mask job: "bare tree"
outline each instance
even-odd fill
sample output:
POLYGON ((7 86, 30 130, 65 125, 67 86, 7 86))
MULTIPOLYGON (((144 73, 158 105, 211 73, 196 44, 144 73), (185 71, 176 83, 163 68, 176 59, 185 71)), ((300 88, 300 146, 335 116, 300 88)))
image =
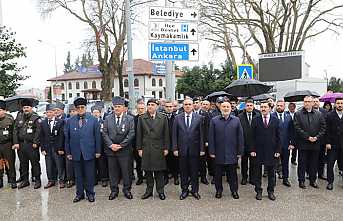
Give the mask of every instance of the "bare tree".
POLYGON ((252 46, 259 49, 260 53, 267 53, 289 51, 303 50, 304 44, 308 39, 314 38, 328 31, 338 34, 339 29, 343 27, 343 17, 342 13, 343 5, 342 1, 322 0, 309 0, 305 1, 299 0, 200 0, 201 15, 202 19, 200 20, 203 25, 209 40, 213 41, 216 46, 223 48, 226 52, 229 60, 236 62, 235 54, 230 51, 236 47, 241 49, 245 58, 252 64, 252 60, 247 48, 252 46))
MULTIPOLYGON (((60 8, 65 10, 82 22, 88 25, 93 35, 89 44, 94 44, 95 47, 100 70, 102 74, 102 96, 103 100, 110 101, 112 96, 112 90, 115 76, 117 75, 119 80, 119 86, 120 96, 124 96, 122 70, 125 53, 124 46, 126 42, 125 4, 125 0, 38 0, 39 6, 43 15, 49 14, 60 8)), ((131 10, 135 7, 147 3, 155 1, 156 0, 131 0, 131 10)))

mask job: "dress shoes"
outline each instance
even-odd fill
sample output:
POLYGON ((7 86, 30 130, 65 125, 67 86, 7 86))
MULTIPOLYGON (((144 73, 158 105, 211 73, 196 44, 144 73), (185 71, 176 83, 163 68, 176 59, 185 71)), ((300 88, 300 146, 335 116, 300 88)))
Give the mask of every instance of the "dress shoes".
POLYGON ((95 202, 95 197, 93 195, 89 195, 91 196, 88 196, 88 201, 91 203, 95 202))
POLYGON ((232 194, 231 194, 234 200, 235 199, 239 199, 239 195, 238 192, 232 192, 232 194))
POLYGON ((191 192, 191 194, 195 199, 200 200, 201 198, 202 197, 198 194, 200 193, 195 193, 191 192))
POLYGON ((291 185, 288 179, 284 179, 283 181, 283 185, 287 187, 291 187, 291 185))
POLYGON ((241 185, 247 185, 247 179, 244 179, 244 177, 241 181, 241 185))
POLYGON ((12 189, 16 189, 17 187, 17 186, 16 182, 12 183, 11 182, 11 187, 12 189))
POLYGON ((66 187, 69 188, 73 187, 74 186, 74 182, 72 181, 68 181, 66 187))
POLYGON ((131 192, 128 192, 124 193, 125 198, 130 199, 130 200, 133 199, 133 196, 131 192))
POLYGON ((108 198, 109 200, 113 200, 117 198, 118 197, 118 193, 114 192, 111 192, 111 193, 108 198))
POLYGON ((108 185, 108 181, 102 181, 102 187, 107 187, 108 185))
POLYGON ((331 183, 329 183, 326 188, 328 190, 333 190, 333 184, 331 183))
POLYGON ((41 181, 36 179, 36 181, 34 185, 34 189, 38 189, 41 188, 41 181))
POLYGON ((206 177, 201 177, 201 183, 206 184, 204 185, 209 185, 209 183, 206 177))
POLYGON ((59 184, 59 188, 62 189, 66 188, 65 187, 65 183, 64 182, 60 182, 59 184))
POLYGON ((146 193, 140 198, 144 200, 149 198, 153 196, 153 194, 151 193, 146 192, 146 193))
POLYGON ((158 193, 160 200, 165 200, 166 198, 165 194, 164 193, 160 193, 159 195, 158 193))
POLYGON ((259 192, 257 193, 255 198, 257 199, 255 200, 262 200, 262 192, 259 192))
POLYGON ((215 197, 215 198, 219 199, 222 198, 222 193, 220 192, 216 192, 215 197))
POLYGON ((138 178, 137 183, 136 181, 136 185, 141 185, 143 183, 143 179, 142 178, 138 178))
POLYGON ((180 196, 180 200, 183 200, 187 198, 189 194, 189 192, 187 191, 183 191, 185 192, 182 192, 180 196))
POLYGON ((27 181, 23 181, 19 184, 18 189, 21 189, 26 187, 30 185, 31 184, 27 181))
POLYGON ((48 182, 47 185, 44 186, 44 189, 48 189, 54 186, 55 186, 55 182, 48 182))
POLYGON ((268 198, 273 201, 275 201, 276 198, 273 192, 269 192, 268 194, 268 198))
POLYGON ((322 180, 327 180, 327 178, 322 175, 319 175, 318 178, 322 180))
POLYGON ((86 198, 83 196, 77 196, 73 199, 73 203, 76 203, 86 198))
POLYGON ((318 184, 315 182, 311 183, 310 182, 310 186, 317 189, 319 188, 318 184))
POLYGON ((306 189, 306 186, 304 182, 299 182, 299 187, 303 189, 306 189))

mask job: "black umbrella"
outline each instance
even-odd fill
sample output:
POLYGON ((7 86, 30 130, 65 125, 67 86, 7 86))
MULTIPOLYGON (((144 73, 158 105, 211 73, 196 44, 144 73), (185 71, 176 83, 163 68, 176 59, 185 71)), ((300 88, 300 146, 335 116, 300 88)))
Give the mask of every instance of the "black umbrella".
POLYGON ((249 79, 241 79, 233 81, 229 86, 228 86, 224 89, 233 96, 242 97, 251 97, 262 94, 267 93, 268 93, 273 86, 269 86, 257 80, 249 79))
POLYGON ((251 98, 255 101, 262 101, 267 100, 271 98, 273 99, 273 96, 269 94, 263 94, 255 96, 254 96, 251 98))
POLYGON ((39 102, 40 101, 36 98, 32 96, 26 95, 17 95, 15 96, 10 97, 6 99, 5 98, 6 103, 6 107, 9 112, 13 112, 20 111, 22 108, 21 103, 23 99, 32 99, 33 103, 33 106, 37 106, 39 102))
POLYGON ((231 95, 224 91, 216 91, 218 92, 214 92, 206 96, 205 99, 207 99, 211 101, 215 101, 218 97, 223 97, 225 96, 229 98, 230 96, 231 95))
POLYGON ((319 97, 321 96, 316 92, 308 90, 303 90, 301 91, 294 91, 286 93, 285 97, 284 95, 284 100, 288 102, 294 102, 303 101, 304 97, 308 96, 319 97))

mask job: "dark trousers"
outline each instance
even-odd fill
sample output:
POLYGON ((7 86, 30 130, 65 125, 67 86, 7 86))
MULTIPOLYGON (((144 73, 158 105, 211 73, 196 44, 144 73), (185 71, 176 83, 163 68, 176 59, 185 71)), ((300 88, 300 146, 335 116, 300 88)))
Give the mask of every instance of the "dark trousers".
POLYGON ((250 153, 245 151, 241 158, 241 169, 242 179, 246 179, 247 180, 249 176, 250 181, 253 181, 253 179, 255 171, 255 166, 253 164, 253 157, 251 157, 250 153), (249 170, 249 175, 248 173, 249 170))
POLYGON ((283 149, 282 147, 281 154, 281 159, 282 169, 283 179, 288 179, 289 177, 289 162, 290 150, 289 152, 288 147, 284 147, 283 149))
POLYGON ((185 156, 181 156, 179 159, 180 172, 181 182, 181 186, 182 192, 187 192, 189 187, 189 184, 191 184, 191 192, 194 193, 198 193, 199 191, 199 180, 198 176, 199 168, 199 157, 185 156))
POLYGON ((156 190, 158 194, 164 193, 164 171, 145 171, 146 177, 147 187, 146 192, 149 193, 153 193, 154 181, 155 178, 156 186, 156 190))
POLYGON ((223 173, 224 171, 227 175, 229 180, 229 185, 231 193, 232 192, 237 192, 238 190, 238 183, 237 168, 237 164, 226 164, 228 165, 220 164, 216 164, 215 167, 215 185, 216 191, 222 193, 223 191, 222 179, 223 173))
POLYGON ((29 179, 29 163, 31 163, 32 169, 32 176, 36 178, 37 181, 40 181, 41 170, 40 163, 40 157, 39 148, 34 148, 32 147, 32 143, 20 143, 19 146, 18 155, 20 162, 21 177, 23 181, 28 181, 29 179))
POLYGON ((109 156, 108 159, 108 168, 109 172, 110 184, 111 192, 113 192, 118 193, 119 191, 118 184, 120 180, 121 176, 123 180, 123 192, 126 193, 130 191, 131 191, 131 182, 132 184, 131 175, 131 166, 132 160, 131 156, 127 155, 129 156, 119 156, 121 157, 113 156, 109 156))
POLYGON ((80 161, 72 161, 73 163, 75 177, 76 187, 76 195, 80 197, 84 196, 84 192, 86 192, 87 197, 96 195, 95 194, 94 188, 95 160, 84 160, 82 156, 81 157, 80 161))
MULTIPOLYGON (((267 189, 268 193, 273 193, 276 184, 275 165, 269 166, 271 165, 264 165, 264 170, 267 172, 268 176, 268 184, 267 189)), ((255 187, 255 191, 256 193, 261 192, 263 191, 262 184, 262 163, 256 163, 256 172, 255 187)))
POLYGON ((58 179, 60 183, 63 183, 65 180, 65 157, 62 155, 57 154, 59 153, 54 152, 50 152, 45 156, 46 168, 47 175, 49 183, 50 182, 56 182, 57 180, 58 179))
POLYGON ((318 176, 323 176, 324 174, 324 168, 325 164, 327 161, 326 153, 326 149, 325 145, 321 145, 320 148, 318 162, 318 176))
POLYGON ((142 159, 139 155, 137 150, 134 150, 134 155, 135 167, 138 179, 143 179, 142 163, 142 159))
POLYGON ((327 179, 328 183, 333 183, 334 181, 334 166, 336 161, 341 160, 343 159, 343 150, 340 148, 334 148, 332 149, 327 151, 327 179))
POLYGON ((298 150, 298 181, 301 182, 305 182, 305 174, 306 170, 308 170, 310 182, 313 183, 316 181, 317 175, 318 162, 319 154, 319 150, 298 150))
POLYGON ((292 163, 296 162, 297 158, 297 151, 298 153, 296 146, 293 150, 292 148, 291 158, 291 162, 294 162, 292 163))
POLYGON ((207 148, 206 150, 206 154, 204 156, 200 156, 199 172, 201 177, 206 177, 207 173, 207 169, 210 176, 214 176, 215 171, 214 164, 214 159, 210 157, 208 150, 207 148))
POLYGON ((66 158, 65 159, 66 176, 66 181, 74 181, 75 179, 74 174, 74 170, 72 160, 70 160, 66 158))
POLYGON ((174 156, 173 152, 171 151, 170 150, 167 156, 166 155, 167 170, 165 172, 165 178, 168 178, 169 173, 170 174, 172 175, 174 179, 178 177, 180 172, 179 169, 179 161, 178 157, 174 156))
POLYGON ((95 178, 95 182, 100 181, 107 181, 109 179, 108 164, 108 160, 106 155, 103 154, 100 156, 101 157, 96 159, 96 165, 95 178))
MULTIPOLYGON (((1 159, 5 160, 8 164, 8 167, 6 163, 5 168, 7 173, 8 179, 8 183, 15 183, 16 181, 15 157, 15 151, 11 149, 11 144, 0 144, 0 159, 1 159)), ((0 171, 0 179, 4 178, 3 177, 4 170, 2 168, 0 171)))

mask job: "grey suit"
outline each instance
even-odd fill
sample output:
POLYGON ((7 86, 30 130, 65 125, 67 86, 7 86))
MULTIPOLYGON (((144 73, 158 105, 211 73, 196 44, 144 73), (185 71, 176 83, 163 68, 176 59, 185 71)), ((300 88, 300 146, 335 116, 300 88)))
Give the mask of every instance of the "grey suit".
POLYGON ((110 183, 112 192, 118 193, 119 191, 118 185, 119 181, 120 174, 122 175, 123 181, 123 192, 126 193, 130 191, 132 182, 131 177, 131 165, 132 143, 135 136, 134 123, 134 117, 127 115, 123 115, 119 125, 119 127, 116 123, 116 116, 112 114, 106 118, 104 122, 103 133, 102 132, 104 142, 105 144, 104 151, 108 158, 108 164, 110 183), (113 144, 118 144, 123 147, 117 151, 113 151, 110 146, 113 144))

